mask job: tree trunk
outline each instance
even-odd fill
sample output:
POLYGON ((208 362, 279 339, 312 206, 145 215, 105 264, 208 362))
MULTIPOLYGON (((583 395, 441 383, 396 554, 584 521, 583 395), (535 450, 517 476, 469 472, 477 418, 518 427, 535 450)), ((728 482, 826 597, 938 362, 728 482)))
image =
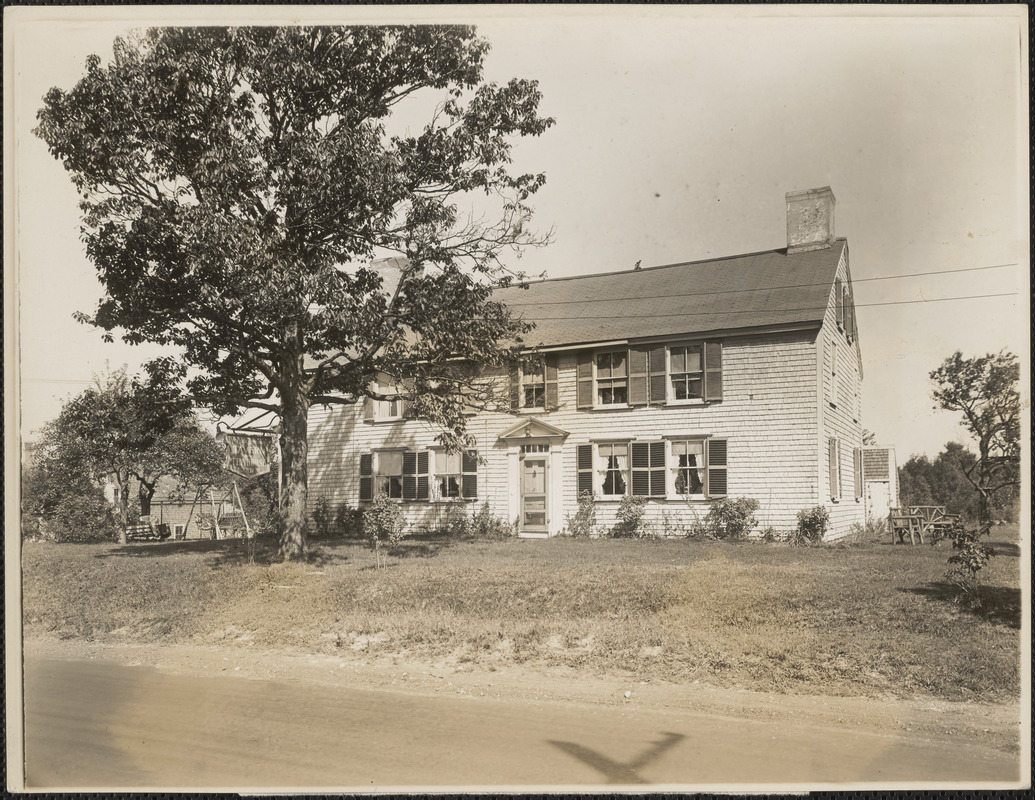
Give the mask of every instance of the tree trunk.
POLYGON ((281 399, 282 407, 281 455, 283 474, 283 505, 279 519, 280 529, 280 556, 286 560, 304 558, 307 550, 307 531, 306 518, 308 487, 308 472, 307 463, 308 449, 307 430, 309 399, 306 391, 303 364, 301 334, 297 321, 286 321, 284 329, 284 342, 287 350, 292 353, 283 366, 284 385, 281 399))
POLYGON ((150 516, 151 501, 155 492, 155 484, 148 484, 143 481, 139 481, 138 492, 138 499, 140 506, 140 513, 141 517, 150 516))
POLYGON ((120 525, 119 526, 119 543, 124 545, 128 543, 127 533, 128 521, 129 490, 128 479, 123 481, 117 473, 113 475, 116 493, 116 504, 118 509, 120 525))

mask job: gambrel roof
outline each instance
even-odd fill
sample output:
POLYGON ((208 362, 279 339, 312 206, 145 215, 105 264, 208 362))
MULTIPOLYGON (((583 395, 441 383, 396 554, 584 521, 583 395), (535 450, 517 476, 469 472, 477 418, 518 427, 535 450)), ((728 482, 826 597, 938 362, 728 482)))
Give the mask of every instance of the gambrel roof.
POLYGON ((837 239, 828 247, 792 253, 782 249, 709 260, 601 274, 552 279, 529 284, 527 289, 512 287, 493 294, 518 316, 535 324, 535 329, 524 338, 527 345, 547 347, 759 328, 821 325, 838 266, 846 247, 846 239, 837 239))

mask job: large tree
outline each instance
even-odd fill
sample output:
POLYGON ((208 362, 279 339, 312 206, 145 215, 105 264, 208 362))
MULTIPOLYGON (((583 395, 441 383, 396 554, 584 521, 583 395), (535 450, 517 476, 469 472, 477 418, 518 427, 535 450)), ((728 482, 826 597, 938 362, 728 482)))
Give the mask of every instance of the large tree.
POLYGON ((189 405, 182 396, 168 374, 154 368, 146 378, 130 377, 124 368, 96 380, 95 385, 66 403, 57 419, 45 425, 34 453, 34 466, 45 474, 65 475, 70 473, 95 482, 106 482, 113 486, 120 525, 120 541, 125 542, 129 513, 131 488, 136 482, 142 513, 146 514, 157 483, 164 476, 185 484, 209 483, 221 476, 222 452, 211 435, 200 428, 189 405))
POLYGON ((186 386, 193 397, 226 414, 246 405, 273 410, 281 415, 285 513, 282 518, 281 551, 286 558, 304 554, 307 487, 307 416, 311 405, 384 397, 382 374, 403 386, 413 413, 438 424, 451 447, 466 443, 463 411, 472 401, 485 400, 474 374, 459 361, 499 366, 527 327, 491 298, 493 289, 520 277, 500 260, 505 249, 543 243, 528 227, 528 198, 545 182, 542 174, 510 174, 512 139, 544 132, 554 120, 539 116, 536 82, 483 83, 483 60, 490 46, 468 26, 361 26, 357 27, 163 28, 116 41, 111 65, 91 57, 85 77, 70 91, 48 91, 36 131, 69 171, 80 192, 87 254, 96 266, 106 293, 91 321, 110 332, 122 328, 125 340, 177 345, 194 371, 186 386), (413 134, 392 115, 404 104, 433 110, 413 134), (386 282, 372 260, 395 256, 399 279, 386 282))
POLYGON ((1007 352, 966 359, 957 351, 929 375, 935 386, 933 396, 940 408, 962 413, 961 423, 975 439, 978 449, 977 458, 969 463, 959 462, 962 473, 980 496, 978 516, 982 523, 990 522, 994 500, 1000 492, 1019 486, 1020 430, 1019 364, 1016 356, 1007 352))

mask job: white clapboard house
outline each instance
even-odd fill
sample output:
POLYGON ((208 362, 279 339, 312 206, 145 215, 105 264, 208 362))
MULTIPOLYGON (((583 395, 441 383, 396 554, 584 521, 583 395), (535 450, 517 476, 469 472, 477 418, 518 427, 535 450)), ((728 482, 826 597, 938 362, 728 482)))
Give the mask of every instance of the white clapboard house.
POLYGON ((645 496, 647 520, 702 518, 718 497, 750 497, 759 501, 759 528, 794 529, 799 511, 821 505, 830 511, 828 538, 837 538, 864 519, 860 400, 861 362, 846 239, 834 237, 834 196, 829 187, 787 194, 787 247, 702 261, 542 281, 498 293, 500 299, 537 327, 525 338, 535 349, 537 366, 499 375, 511 397, 510 412, 476 412, 467 423, 478 444, 470 454, 450 454, 437 446, 434 428, 406 416, 403 401, 370 401, 365 405, 314 407, 310 413, 310 499, 361 506, 379 492, 399 501, 411 524, 435 526, 451 502, 487 503, 496 516, 516 522, 520 536, 543 537, 562 533, 583 492, 593 493, 599 525, 611 525, 623 495, 645 496))

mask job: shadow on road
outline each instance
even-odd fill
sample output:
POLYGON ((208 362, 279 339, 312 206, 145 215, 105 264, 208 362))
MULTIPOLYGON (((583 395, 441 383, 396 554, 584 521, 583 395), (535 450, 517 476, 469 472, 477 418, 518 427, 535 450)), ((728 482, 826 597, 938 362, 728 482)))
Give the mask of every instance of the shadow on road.
POLYGON ((548 743, 596 770, 604 776, 609 784, 646 784, 650 782, 640 776, 638 771, 657 759, 665 752, 685 738, 683 734, 665 733, 662 739, 652 744, 640 755, 627 763, 617 762, 591 749, 576 743, 550 740, 548 743))
MULTIPOLYGON (((961 609, 992 622, 1019 629, 1021 624, 1021 589, 992 586, 979 587, 980 605, 969 607, 959 603, 961 609)), ((956 585, 946 582, 935 582, 924 587, 900 588, 900 592, 915 594, 928 599, 958 605, 960 590, 956 585)))

